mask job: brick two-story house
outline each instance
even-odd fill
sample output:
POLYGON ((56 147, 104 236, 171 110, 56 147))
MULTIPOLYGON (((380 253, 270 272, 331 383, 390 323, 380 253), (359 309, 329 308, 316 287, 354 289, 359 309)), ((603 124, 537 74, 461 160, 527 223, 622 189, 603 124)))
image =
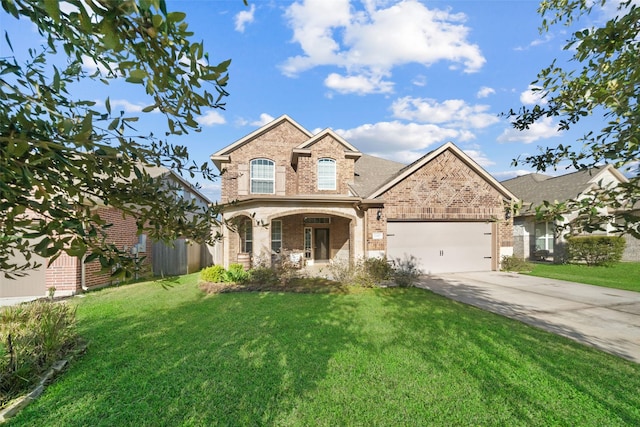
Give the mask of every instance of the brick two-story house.
MULTIPOLYGON (((124 250, 137 253, 141 260, 140 276, 184 274, 188 272, 196 271, 212 263, 210 249, 205 245, 186 244, 185 239, 176 239, 171 246, 160 242, 154 242, 145 235, 138 235, 136 221, 132 216, 123 216, 122 211, 111 206, 107 206, 96 200, 95 212, 111 226, 105 230, 107 234, 106 242, 124 250)), ((113 282, 109 272, 103 272, 98 261, 84 263, 83 259, 63 253, 49 265, 47 260, 33 255, 42 266, 28 271, 28 275, 9 280, 0 272, 0 298, 29 297, 38 297, 47 295, 48 289, 54 287, 56 295, 70 295, 108 285, 113 282)), ((167 185, 167 191, 175 191, 177 197, 186 197, 204 205, 211 203, 209 199, 178 174, 163 167, 147 167, 146 171, 150 176, 163 180, 167 185)))
POLYGON ((424 273, 490 270, 498 270, 500 257, 512 253, 512 222, 509 212, 515 196, 452 143, 447 143, 408 165, 364 154, 328 128, 314 135, 289 117, 284 115, 213 154, 210 158, 222 173, 222 202, 224 206, 224 221, 233 226, 223 227, 222 262, 225 266, 251 258, 253 263, 269 263, 284 249, 296 252, 309 264, 325 263, 333 259, 355 260, 367 257, 403 258, 406 254, 416 256, 424 273))

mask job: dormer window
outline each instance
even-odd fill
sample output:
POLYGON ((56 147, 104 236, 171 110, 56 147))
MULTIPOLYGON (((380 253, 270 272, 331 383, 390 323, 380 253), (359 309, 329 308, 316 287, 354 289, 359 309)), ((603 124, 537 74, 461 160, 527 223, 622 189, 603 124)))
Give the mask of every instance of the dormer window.
POLYGON ((250 168, 250 190, 252 194, 274 194, 275 180, 275 166, 273 161, 266 159, 255 159, 251 161, 250 168))
POLYGON ((322 158, 318 160, 317 183, 318 190, 336 190, 336 162, 334 159, 326 158, 322 158))

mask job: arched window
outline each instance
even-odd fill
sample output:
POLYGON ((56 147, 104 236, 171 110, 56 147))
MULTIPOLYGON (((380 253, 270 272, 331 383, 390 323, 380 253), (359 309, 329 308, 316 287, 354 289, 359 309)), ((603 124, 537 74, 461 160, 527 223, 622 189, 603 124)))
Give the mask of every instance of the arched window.
POLYGON ((317 180, 317 184, 318 190, 336 190, 336 161, 332 159, 328 158, 322 158, 318 160, 317 180))
POLYGON ((266 159, 255 159, 251 161, 250 168, 250 183, 251 193, 256 194, 274 194, 275 182, 275 166, 273 161, 266 159))

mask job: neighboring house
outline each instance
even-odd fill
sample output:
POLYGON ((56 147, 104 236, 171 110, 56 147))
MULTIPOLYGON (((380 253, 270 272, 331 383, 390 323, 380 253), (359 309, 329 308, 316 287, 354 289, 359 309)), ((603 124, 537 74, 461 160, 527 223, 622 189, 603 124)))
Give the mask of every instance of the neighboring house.
MULTIPOLYGON (((556 227, 569 222, 576 217, 576 213, 568 213, 561 224, 551 221, 540 221, 536 219, 536 207, 542 205, 544 201, 552 202, 562 202, 583 197, 589 192, 600 187, 614 186, 627 181, 626 177, 611 165, 585 170, 554 177, 537 173, 533 173, 502 181, 502 184, 522 201, 522 208, 514 219, 514 255, 530 259, 550 259, 554 257, 560 259, 563 254, 564 239, 556 231, 556 227)), ((631 236, 625 236, 627 243, 623 259, 629 261, 640 261, 640 242, 631 236)), ((609 226, 604 234, 613 234, 613 229, 609 226)))
MULTIPOLYGON (((141 263, 140 276, 157 275, 173 275, 196 271, 202 267, 212 263, 210 249, 204 245, 190 245, 183 239, 175 240, 173 245, 166 245, 161 242, 153 242, 144 235, 138 236, 135 219, 123 216, 121 211, 115 208, 98 204, 96 211, 106 221, 114 225, 107 230, 107 242, 145 258, 141 263)), ((111 284, 112 280, 109 273, 100 273, 100 262, 83 263, 82 259, 63 254, 47 267, 47 260, 40 259, 41 267, 30 271, 28 276, 15 279, 7 279, 0 275, 0 297, 46 296, 49 287, 55 287, 55 295, 69 295, 111 284)), ((177 174, 163 167, 147 167, 146 171, 153 177, 160 177, 181 188, 179 196, 194 198, 200 203, 205 204, 211 203, 208 199, 189 183, 177 174)))
POLYGON ((441 146, 411 164, 407 165, 364 154, 330 129, 313 134, 284 114, 277 119, 213 154, 211 159, 221 172, 223 220, 234 227, 222 227, 222 262, 225 266, 238 262, 269 265, 285 249, 302 258, 306 264, 323 264, 335 259, 353 261, 368 257, 402 258, 411 255, 416 257, 424 273, 490 270, 498 269, 501 256, 512 254, 512 222, 507 212, 516 197, 451 142, 441 146))

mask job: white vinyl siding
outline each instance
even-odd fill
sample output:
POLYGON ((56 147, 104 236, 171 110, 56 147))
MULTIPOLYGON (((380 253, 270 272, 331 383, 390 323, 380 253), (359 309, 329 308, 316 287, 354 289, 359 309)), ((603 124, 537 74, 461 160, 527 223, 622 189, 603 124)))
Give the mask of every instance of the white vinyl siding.
POLYGON ((336 190, 336 161, 332 159, 326 158, 322 158, 318 160, 318 168, 317 173, 318 183, 317 181, 318 190, 336 190))
POLYGON ((275 166, 273 161, 266 159, 253 159, 250 167, 251 193, 254 194, 275 194, 275 166))

